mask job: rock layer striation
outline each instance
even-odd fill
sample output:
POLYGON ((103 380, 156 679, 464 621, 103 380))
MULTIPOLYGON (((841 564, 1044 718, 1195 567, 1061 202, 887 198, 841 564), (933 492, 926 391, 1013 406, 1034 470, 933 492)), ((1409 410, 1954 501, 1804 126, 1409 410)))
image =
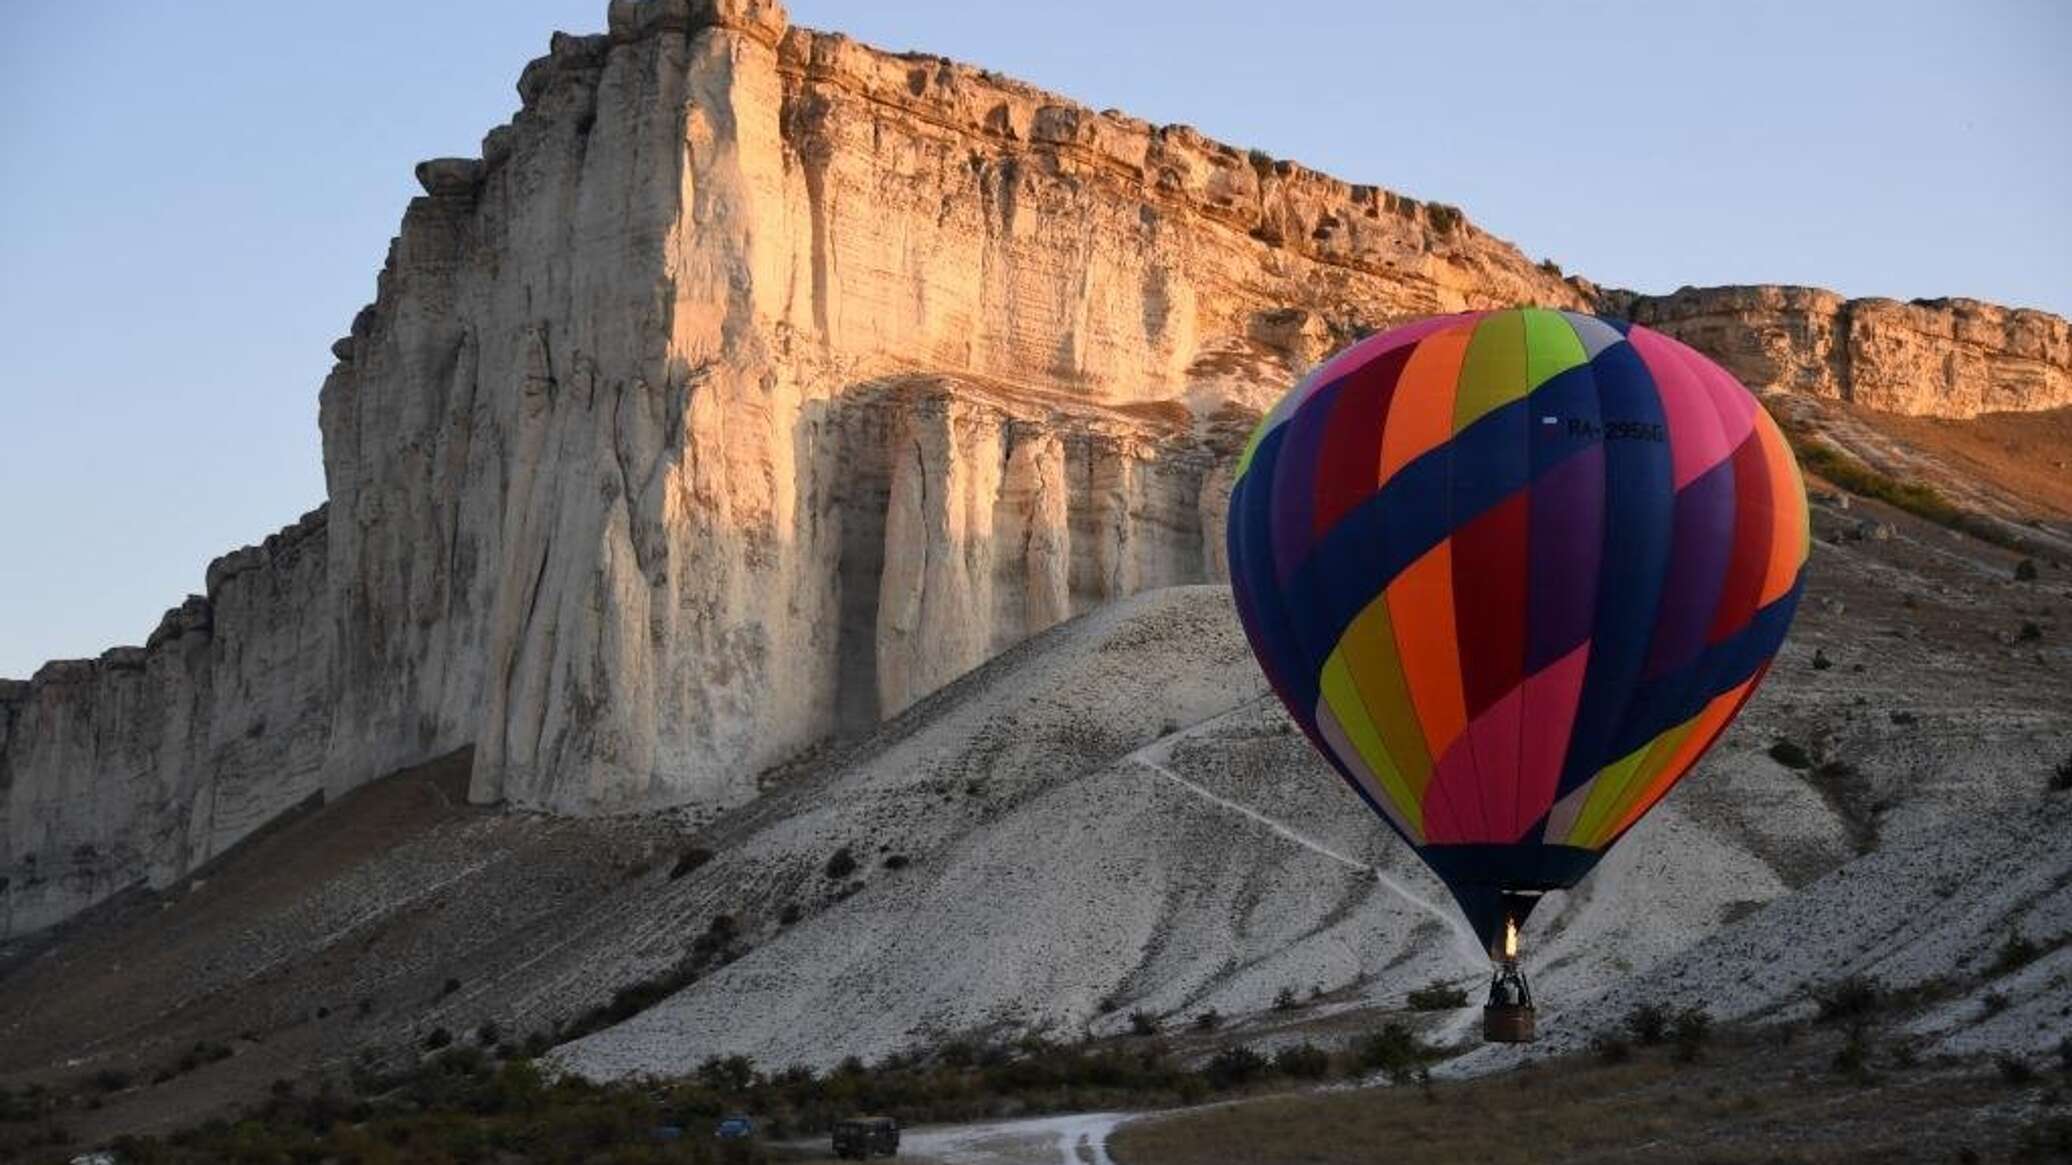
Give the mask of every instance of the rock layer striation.
POLYGON ((1255 415, 1314 361, 1358 335, 1409 315, 1520 303, 1623 309, 1713 352, 1748 381, 1948 416, 2067 402, 2065 321, 1963 301, 1907 307, 1796 289, 1724 289, 1651 299, 1601 291, 1480 231, 1452 208, 1338 180, 1175 127, 1092 110, 982 70, 794 27, 764 0, 614 0, 601 35, 558 35, 519 78, 520 112, 484 137, 480 157, 427 161, 369 304, 354 320, 319 395, 328 505, 293 528, 211 566, 207 593, 173 613, 150 641, 0 688, 0 934, 39 928, 136 883, 165 884, 302 800, 473 745, 472 799, 578 814, 680 804, 719 809, 757 796, 757 773, 830 735, 864 729, 1038 630, 1141 589, 1222 578, 1221 527, 1231 459, 1255 415))

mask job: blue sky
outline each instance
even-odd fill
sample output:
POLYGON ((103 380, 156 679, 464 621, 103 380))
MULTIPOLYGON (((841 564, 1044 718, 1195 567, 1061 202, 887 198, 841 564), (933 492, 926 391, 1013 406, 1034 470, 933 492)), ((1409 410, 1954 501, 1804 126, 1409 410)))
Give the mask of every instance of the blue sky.
MULTIPOLYGON (((794 0, 793 19, 887 47, 943 53, 1158 122, 1174 121, 1342 176, 1460 205, 1484 227, 1604 283, 1664 291, 1684 283, 1805 282, 1859 295, 1967 295, 2072 314, 2072 7, 2052 0, 1516 4, 1320 0, 1279 15, 1258 4, 1055 0, 1039 7, 936 0, 794 0)), ((201 586, 207 560, 286 524, 323 498, 315 403, 330 345, 365 301, 422 157, 474 153, 482 133, 515 110, 514 79, 554 29, 600 30, 605 0, 366 0, 346 7, 261 0, 9 0, 0 17, 0 601, 0 676, 26 676, 42 661, 142 641, 162 611, 201 586)))

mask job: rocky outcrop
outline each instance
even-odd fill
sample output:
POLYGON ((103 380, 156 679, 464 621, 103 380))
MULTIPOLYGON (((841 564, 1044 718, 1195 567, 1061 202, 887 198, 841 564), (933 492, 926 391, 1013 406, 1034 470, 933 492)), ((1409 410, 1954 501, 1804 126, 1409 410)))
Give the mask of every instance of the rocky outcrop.
POLYGON ((45 664, 30 681, 0 684, 0 803, 6 810, 0 841, 0 936, 54 923, 130 885, 165 882, 197 866, 298 802, 320 791, 332 693, 331 630, 324 603, 327 559, 326 514, 321 508, 267 540, 219 559, 208 568, 206 592, 169 611, 143 647, 116 647, 96 659, 45 664))
POLYGON ((756 772, 828 734, 898 709, 1005 646, 1093 603, 1151 585, 1213 577, 1218 565, 1195 417, 1246 416, 1329 348, 1398 316, 1526 299, 1580 304, 1586 295, 1449 210, 1340 182, 1170 128, 1092 111, 977 70, 786 26, 774 7, 618 5, 604 37, 559 37, 521 79, 522 112, 486 140, 480 167, 430 163, 377 291, 322 394, 342 690, 328 779, 342 783, 475 742, 474 797, 580 812, 752 797, 756 772))
POLYGON ((1612 305, 1639 322, 1676 336, 1718 360, 1751 386, 1778 388, 1854 402, 1875 409, 1902 414, 1965 418, 1988 412, 2032 411, 2072 405, 2072 324, 2046 312, 2005 308, 1968 299, 1917 300, 1849 299, 1815 288, 1755 286, 1681 290, 1666 297, 1614 297, 1612 305))
POLYGON ((1340 181, 1176 127, 1093 110, 984 71, 794 27, 766 0, 613 0, 602 35, 557 35, 517 81, 521 110, 483 139, 480 157, 427 160, 368 307, 353 320, 319 396, 328 511, 219 565, 178 631, 0 692, 6 932, 45 924, 123 885, 176 877, 291 803, 473 745, 472 798, 579 814, 678 804, 722 808, 757 795, 757 773, 819 740, 870 726, 1014 643, 1071 615, 1144 588, 1219 578, 1230 458, 1256 414, 1319 357, 1403 316, 1523 302, 1582 307, 1614 300, 1719 354, 1751 380, 1885 401, 1940 352, 1950 373, 1932 401, 2047 401, 2064 395, 2064 323, 1977 305, 1911 308, 1871 329, 1872 311, 1809 292, 1702 293, 1633 301, 1535 263, 1447 207, 1340 181))

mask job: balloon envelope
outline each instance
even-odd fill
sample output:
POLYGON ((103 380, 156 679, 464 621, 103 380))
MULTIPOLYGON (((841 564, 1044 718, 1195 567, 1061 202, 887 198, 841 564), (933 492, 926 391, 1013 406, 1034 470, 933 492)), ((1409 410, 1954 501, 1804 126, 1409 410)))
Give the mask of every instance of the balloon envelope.
POLYGON ((1678 341, 1633 324, 1577 313, 1530 308, 1429 318, 1360 341, 1316 369, 1261 421, 1239 463, 1226 530, 1237 609, 1262 667, 1292 715, 1345 780, 1448 884, 1487 946, 1495 941, 1510 893, 1571 887, 1703 754, 1753 692, 1784 637, 1801 594, 1809 528, 1803 485, 1785 438, 1750 393, 1721 368, 1678 341))

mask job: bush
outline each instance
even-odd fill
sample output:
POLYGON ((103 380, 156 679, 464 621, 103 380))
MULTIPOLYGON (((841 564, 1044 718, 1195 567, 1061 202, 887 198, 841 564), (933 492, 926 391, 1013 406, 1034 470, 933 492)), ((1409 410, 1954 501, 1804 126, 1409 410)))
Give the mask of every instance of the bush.
POLYGON ((1262 1055, 1245 1045, 1233 1045, 1218 1052, 1209 1062, 1204 1070, 1204 1075, 1213 1088, 1226 1089, 1249 1083, 1264 1075, 1269 1063, 1262 1055))
POLYGON ((2014 569, 2014 577, 2017 582, 2034 582, 2038 577, 2038 570, 2037 565, 2033 558, 2023 558, 2014 569))
POLYGON ((103 1092, 117 1092, 129 1087, 132 1081, 130 1073, 121 1069, 105 1068, 95 1072, 91 1079, 92 1086, 103 1092))
POLYGON ((2034 1082, 2037 1076, 2036 1069, 2023 1058, 2010 1054, 2004 1053, 1996 1056, 1995 1063, 2002 1080, 2011 1085, 2025 1086, 2034 1082))
POLYGON ((2072 790, 2072 755, 2060 763, 2054 769, 2049 786, 2052 791, 2065 791, 2072 790))
POLYGON ((836 851, 827 862, 824 871, 827 878, 837 880, 846 878, 856 870, 857 862, 850 848, 845 845, 836 851))
POLYGON ((1328 1053, 1312 1044, 1306 1042, 1284 1048, 1274 1056, 1274 1069, 1280 1073, 1295 1079, 1308 1080, 1321 1079, 1329 1073, 1331 1061, 1328 1053))
POLYGON ((1623 1038, 1615 1034, 1604 1034, 1593 1039, 1591 1045, 1593 1051, 1601 1062, 1608 1065, 1622 1064, 1630 1060, 1632 1055, 1631 1045, 1623 1038))
POLYGON ((1816 648, 1811 664, 1813 670, 1827 670, 1832 668, 1833 664, 1832 660, 1825 654, 1824 649, 1816 648))
POLYGON ((450 1031, 442 1026, 433 1030, 423 1041, 423 1047, 428 1051, 435 1051, 450 1046, 453 1038, 450 1031))
POLYGON ((1998 977, 2012 972, 2032 962, 2043 953, 2041 947, 2015 931, 2010 931, 2005 942, 1998 951, 1986 970, 1987 978, 1998 977))
POLYGON ((709 862, 714 856, 711 850, 702 846, 693 845, 684 850, 671 868, 668 875, 669 880, 675 881, 693 872, 709 862))
POLYGON ((1998 991, 1988 991, 1981 998, 1981 1018, 1990 1018, 1998 1015, 2007 1009, 2010 1004, 2008 996, 1998 991))
POLYGON ((1468 1006, 1468 997, 1465 990, 1435 979, 1426 986, 1410 992, 1406 1001, 1411 1010, 1424 1011, 1453 1010, 1468 1006))
POLYGON ((1365 1037, 1355 1046, 1353 1065, 1360 1073, 1381 1072, 1394 1083, 1402 1083, 1413 1078, 1433 1055, 1433 1051, 1417 1036, 1402 1024, 1392 1022, 1365 1037))
POLYGON ((1676 1059, 1682 1062, 1692 1062, 1699 1058, 1703 1046, 1709 1038, 1711 1022, 1709 1014, 1701 1008, 1686 1008, 1677 1014, 1671 1026, 1671 1037, 1674 1043, 1676 1059))
POLYGON ((2017 639, 2021 642, 2033 642, 2042 639, 2043 631, 2039 624, 2032 621, 2023 621, 2017 639))
POLYGON ((906 869, 911 863, 911 859, 903 854, 891 854, 884 859, 882 864, 887 870, 896 871, 906 869))
POLYGON ((1273 1002, 1273 1009, 1277 1011, 1290 1011, 1295 1009, 1298 1003, 1296 994, 1292 988, 1284 986, 1277 993, 1273 1002))
POLYGON ((1813 990, 1813 996, 1817 1011, 1817 1021, 1825 1023, 1863 1019, 1879 1011, 1885 1002, 1885 991, 1876 981, 1860 975, 1854 975, 1813 990))
POLYGON ((1157 1034, 1160 1024, 1156 1015, 1140 1009, 1131 1011, 1129 1018, 1130 1029, 1133 1034, 1139 1036, 1151 1036, 1157 1034))
POLYGON ((1643 1046, 1655 1046, 1664 1042, 1669 1033, 1671 1018, 1665 1008, 1652 1004, 1641 1004, 1631 1010, 1626 1019, 1626 1028, 1637 1043, 1643 1046))
POLYGON ((1812 759, 1804 748, 1789 740, 1780 738, 1768 749, 1768 755, 1779 764, 1795 770, 1804 770, 1811 767, 1812 759))
POLYGON ((1861 1082, 1869 1082, 1870 1049, 1865 1029, 1859 1025, 1851 1028, 1845 1041, 1832 1060, 1832 1067, 1839 1073, 1861 1082))
POLYGON ((1216 1009, 1211 1008, 1199 1014, 1194 1021, 1194 1026, 1197 1031, 1208 1032, 1216 1030, 1220 1025, 1222 1017, 1216 1009))
POLYGON ((451 995, 458 992, 461 988, 461 981, 457 978, 449 977, 444 982, 441 993, 442 997, 451 995))

